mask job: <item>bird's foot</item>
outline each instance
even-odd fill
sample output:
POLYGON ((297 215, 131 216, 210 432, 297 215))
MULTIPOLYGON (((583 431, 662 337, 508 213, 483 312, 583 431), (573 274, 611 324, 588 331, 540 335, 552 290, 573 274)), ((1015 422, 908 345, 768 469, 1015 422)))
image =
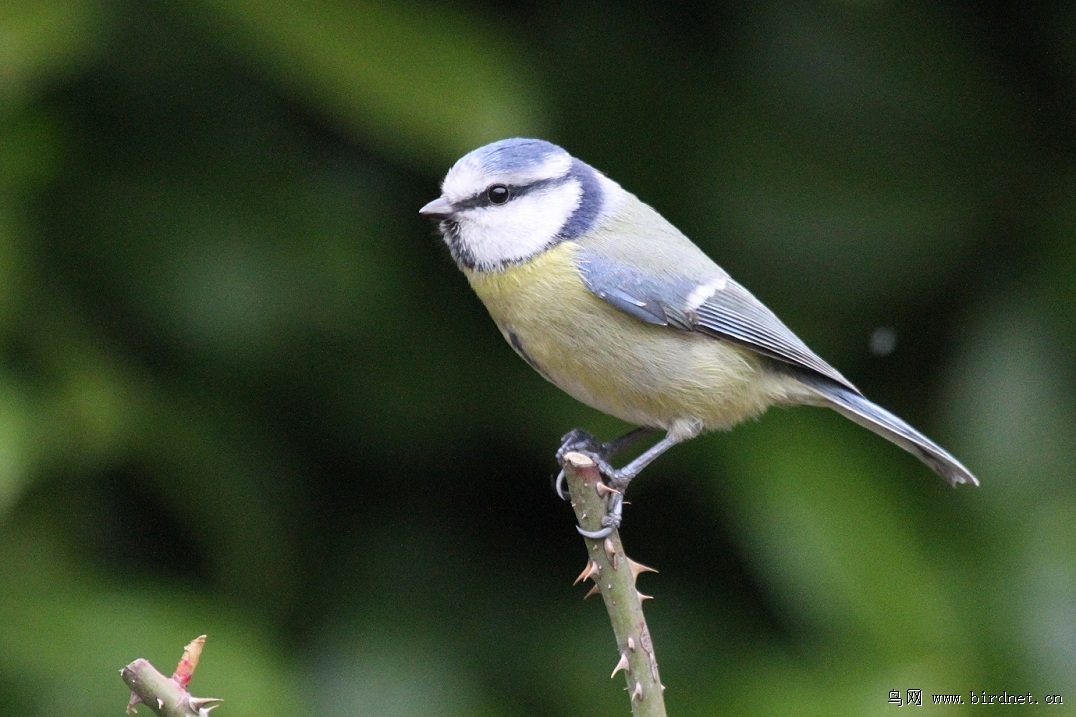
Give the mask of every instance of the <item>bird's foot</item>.
POLYGON ((596 539, 605 538, 621 525, 625 489, 630 479, 625 477, 607 461, 610 456, 623 446, 623 441, 619 439, 607 442, 598 441, 594 436, 581 429, 574 429, 562 438, 562 443, 556 454, 557 461, 562 465, 556 480, 556 491, 563 500, 568 500, 563 464, 565 455, 570 452, 583 453, 595 462, 604 481, 599 489, 606 497, 607 511, 602 520, 602 528, 596 531, 588 531, 577 525, 578 532, 585 537, 596 539))
POLYGON ((607 460, 615 449, 614 441, 602 442, 583 429, 575 428, 563 436, 561 445, 556 453, 556 461, 562 466, 555 483, 555 489, 559 497, 564 501, 569 498, 565 482, 565 474, 563 469, 564 457, 568 452, 578 452, 588 456, 596 463, 602 476, 612 481, 617 477, 617 471, 607 460))

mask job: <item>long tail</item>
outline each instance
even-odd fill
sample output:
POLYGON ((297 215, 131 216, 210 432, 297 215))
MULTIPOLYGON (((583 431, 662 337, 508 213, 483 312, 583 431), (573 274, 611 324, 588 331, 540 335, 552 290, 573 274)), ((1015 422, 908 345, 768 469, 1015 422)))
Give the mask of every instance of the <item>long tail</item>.
POLYGON ((870 401, 861 395, 824 377, 811 375, 799 379, 815 389, 827 405, 853 421, 884 437, 917 457, 944 479, 952 485, 967 483, 980 485, 974 475, 952 455, 897 416, 870 401))

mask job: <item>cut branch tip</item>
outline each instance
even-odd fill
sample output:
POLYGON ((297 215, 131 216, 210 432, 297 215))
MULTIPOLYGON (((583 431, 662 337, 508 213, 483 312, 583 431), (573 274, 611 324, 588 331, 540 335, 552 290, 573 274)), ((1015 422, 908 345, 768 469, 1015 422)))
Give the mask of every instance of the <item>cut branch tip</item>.
POLYGON ((570 451, 564 454, 563 459, 564 463, 569 463, 578 468, 587 468, 596 466, 593 460, 585 454, 575 451, 570 451))

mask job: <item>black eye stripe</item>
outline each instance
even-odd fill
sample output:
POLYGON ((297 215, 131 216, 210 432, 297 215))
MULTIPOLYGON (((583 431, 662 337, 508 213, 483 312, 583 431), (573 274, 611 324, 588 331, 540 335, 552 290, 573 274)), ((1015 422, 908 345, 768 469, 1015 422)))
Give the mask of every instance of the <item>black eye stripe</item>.
POLYGON ((499 204, 490 201, 489 190, 495 186, 505 187, 508 192, 509 201, 533 192, 555 187, 572 180, 570 174, 559 177, 540 180, 524 185, 518 185, 502 183, 494 183, 482 189, 479 193, 460 201, 453 203, 453 208, 457 211, 481 207, 500 206, 508 202, 503 202, 499 204))

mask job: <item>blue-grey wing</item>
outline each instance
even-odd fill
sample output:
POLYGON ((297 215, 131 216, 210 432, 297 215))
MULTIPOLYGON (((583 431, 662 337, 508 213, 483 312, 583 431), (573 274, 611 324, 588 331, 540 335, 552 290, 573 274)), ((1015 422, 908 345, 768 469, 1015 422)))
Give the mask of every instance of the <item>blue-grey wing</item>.
POLYGON ((647 323, 686 329, 691 329, 686 317, 678 308, 682 303, 675 300, 676 295, 686 297, 696 283, 684 278, 646 275, 634 266, 610 260, 597 253, 580 251, 577 262, 584 284, 592 293, 617 308, 647 323))
POLYGON ((829 378, 846 387, 858 392, 853 385, 831 366, 819 357, 770 310, 742 286, 730 279, 723 289, 715 292, 695 310, 695 326, 697 330, 737 342, 763 354, 798 367, 806 368, 829 378))
POLYGON ((645 322, 681 330, 695 331, 733 342, 794 367, 814 372, 858 393, 857 389, 838 372, 815 354, 763 304, 741 285, 724 275, 717 275, 711 284, 675 275, 650 275, 631 265, 611 260, 597 253, 583 250, 578 254, 578 265, 584 284, 593 294, 619 309, 645 322))

